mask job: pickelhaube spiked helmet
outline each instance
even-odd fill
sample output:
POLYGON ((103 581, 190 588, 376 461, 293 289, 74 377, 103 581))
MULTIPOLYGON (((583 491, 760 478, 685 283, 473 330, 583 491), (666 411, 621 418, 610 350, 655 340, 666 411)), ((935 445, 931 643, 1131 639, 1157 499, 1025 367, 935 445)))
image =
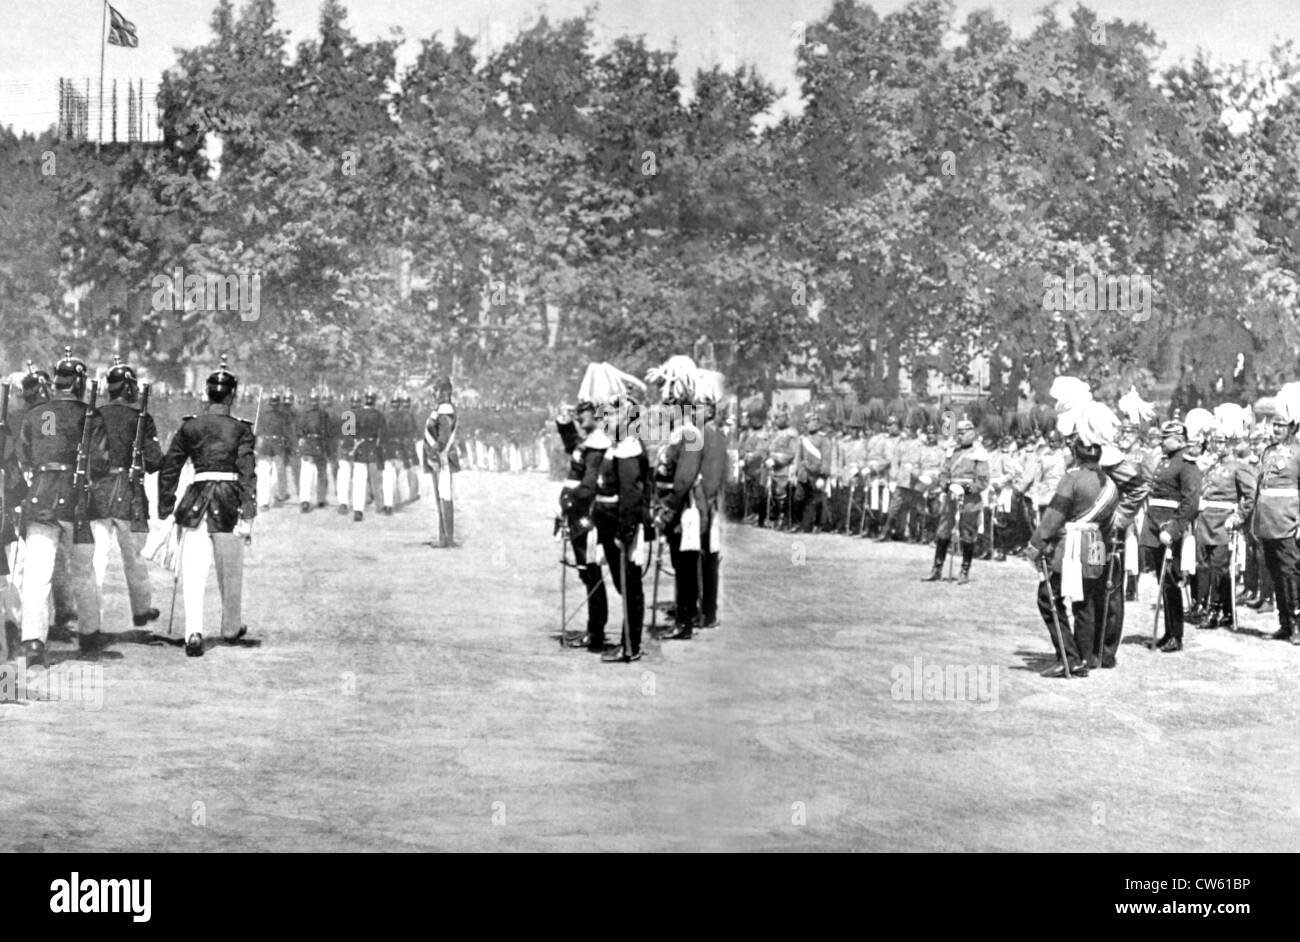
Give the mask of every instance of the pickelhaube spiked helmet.
POLYGON ((215 392, 222 394, 235 391, 238 386, 238 378, 228 370, 227 365, 226 355, 222 353, 218 369, 208 376, 206 382, 207 391, 211 394, 215 392))
POLYGON ((88 374, 85 362, 77 357, 73 356, 71 346, 65 346, 64 355, 56 364, 54 374, 56 378, 69 378, 84 377, 88 374))
POLYGON ((107 375, 107 384, 110 391, 115 391, 129 383, 137 382, 137 375, 134 369, 129 365, 122 363, 120 356, 114 355, 113 364, 107 375))

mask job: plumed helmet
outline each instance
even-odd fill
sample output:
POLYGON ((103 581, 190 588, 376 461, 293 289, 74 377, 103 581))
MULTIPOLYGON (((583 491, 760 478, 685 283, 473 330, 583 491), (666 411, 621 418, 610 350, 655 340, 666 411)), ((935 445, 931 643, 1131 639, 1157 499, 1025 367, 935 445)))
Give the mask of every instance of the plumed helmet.
POLYGON ((1191 440, 1198 441, 1204 438, 1216 425, 1213 414, 1209 410, 1202 408, 1194 408, 1189 410, 1184 420, 1184 424, 1187 437, 1191 440))
POLYGON ((698 370, 693 360, 689 357, 682 355, 671 356, 662 366, 652 368, 647 372, 646 381, 662 387, 662 401, 667 404, 688 405, 694 402, 695 386, 698 370))
POLYGON ((206 391, 210 398, 220 398, 234 392, 238 387, 238 378, 228 370, 225 353, 221 357, 218 369, 208 376, 206 382, 206 391))

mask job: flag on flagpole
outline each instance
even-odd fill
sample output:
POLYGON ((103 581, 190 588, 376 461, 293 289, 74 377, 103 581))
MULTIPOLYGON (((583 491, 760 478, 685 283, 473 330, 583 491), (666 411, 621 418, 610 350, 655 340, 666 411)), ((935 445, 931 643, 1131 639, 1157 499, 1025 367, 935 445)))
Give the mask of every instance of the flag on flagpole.
POLYGON ((135 25, 123 17, 121 13, 110 5, 108 7, 111 21, 107 39, 108 44, 131 48, 138 48, 138 39, 135 25))

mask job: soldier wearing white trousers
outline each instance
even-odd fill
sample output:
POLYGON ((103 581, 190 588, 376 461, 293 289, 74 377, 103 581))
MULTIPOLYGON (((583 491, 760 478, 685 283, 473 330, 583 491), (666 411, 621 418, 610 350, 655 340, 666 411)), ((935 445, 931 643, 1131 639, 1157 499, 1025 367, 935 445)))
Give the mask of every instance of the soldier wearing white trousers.
POLYGON ((174 435, 162 464, 159 481, 159 514, 165 517, 174 513, 176 525, 181 528, 179 570, 183 590, 187 657, 205 653, 203 607, 208 571, 215 565, 222 604, 221 636, 226 642, 236 643, 247 631, 242 622, 242 571, 244 542, 251 537, 251 523, 256 513, 257 476, 254 456, 256 437, 250 424, 231 415, 231 406, 238 380, 225 368, 224 360, 220 369, 207 378, 208 411, 196 417, 188 417, 174 435), (187 460, 194 462, 195 477, 178 503, 175 495, 181 471, 187 460))

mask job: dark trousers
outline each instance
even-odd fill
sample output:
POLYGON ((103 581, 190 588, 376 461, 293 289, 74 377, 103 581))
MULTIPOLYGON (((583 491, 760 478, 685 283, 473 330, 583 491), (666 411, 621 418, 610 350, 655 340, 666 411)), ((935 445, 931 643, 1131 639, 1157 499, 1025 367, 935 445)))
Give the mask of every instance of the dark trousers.
MULTIPOLYGON (((674 599, 675 621, 678 625, 692 626, 701 615, 701 551, 682 551, 681 546, 682 537, 680 532, 669 532, 667 538, 674 575, 674 599)), ((707 533, 701 533, 701 547, 707 546, 707 533)), ((716 601, 716 583, 714 588, 716 601)))
POLYGON ((584 534, 571 540, 575 561, 581 581, 586 590, 588 615, 587 622, 587 633, 589 637, 589 647, 599 649, 603 647, 605 627, 608 615, 607 595, 599 564, 591 564, 586 558, 587 536, 584 534))
POLYGON ((615 587, 621 594, 627 620, 627 643, 629 650, 625 654, 640 653, 644 610, 644 596, 641 570, 631 559, 624 559, 622 551, 615 539, 615 530, 612 522, 607 526, 600 526, 600 541, 615 587))
POLYGON ((807 482, 798 484, 798 494, 796 502, 800 509, 801 527, 802 532, 812 532, 815 526, 823 526, 825 521, 827 512, 827 496, 825 490, 817 487, 814 482, 807 482))
POLYGON ((891 538, 895 536, 906 539, 911 531, 913 515, 920 512, 922 503, 920 493, 913 489, 898 486, 892 494, 890 507, 884 530, 884 535, 891 538))
POLYGON ((1197 548, 1197 601, 1208 607, 1218 608, 1224 611, 1230 611, 1232 602, 1232 587, 1230 575, 1230 544, 1199 544, 1197 548))
POLYGON ((1260 543, 1263 554, 1263 560, 1273 585, 1280 628, 1287 631, 1293 630, 1300 601, 1297 597, 1298 580, 1300 580, 1300 551, 1293 536, 1280 539, 1261 539, 1260 543))
MULTIPOLYGON (((1060 644, 1064 645, 1067 660, 1072 666, 1096 654, 1097 632, 1101 625, 1107 601, 1105 577, 1083 580, 1083 599, 1075 601, 1069 607, 1073 618, 1068 618, 1066 605, 1061 593, 1061 572, 1051 572, 1051 594, 1046 583, 1040 581, 1038 591, 1038 607, 1059 658, 1060 644), (1052 599, 1056 603, 1056 614, 1061 632, 1061 641, 1058 645, 1052 614, 1052 599)), ((1114 657, 1122 634, 1122 590, 1122 580, 1117 580, 1110 594, 1111 612, 1106 617, 1106 635, 1101 652, 1103 659, 1114 657), (1121 608, 1117 618, 1115 611, 1116 604, 1121 608)))
MULTIPOLYGON (((1178 570, 1182 539, 1177 539, 1169 548, 1170 556, 1162 588, 1165 620, 1165 635, 1179 639, 1183 637, 1184 611, 1182 593, 1178 578, 1178 570)), ((1164 559, 1166 547, 1161 546, 1141 546, 1141 570, 1153 572, 1159 578, 1164 559)))

